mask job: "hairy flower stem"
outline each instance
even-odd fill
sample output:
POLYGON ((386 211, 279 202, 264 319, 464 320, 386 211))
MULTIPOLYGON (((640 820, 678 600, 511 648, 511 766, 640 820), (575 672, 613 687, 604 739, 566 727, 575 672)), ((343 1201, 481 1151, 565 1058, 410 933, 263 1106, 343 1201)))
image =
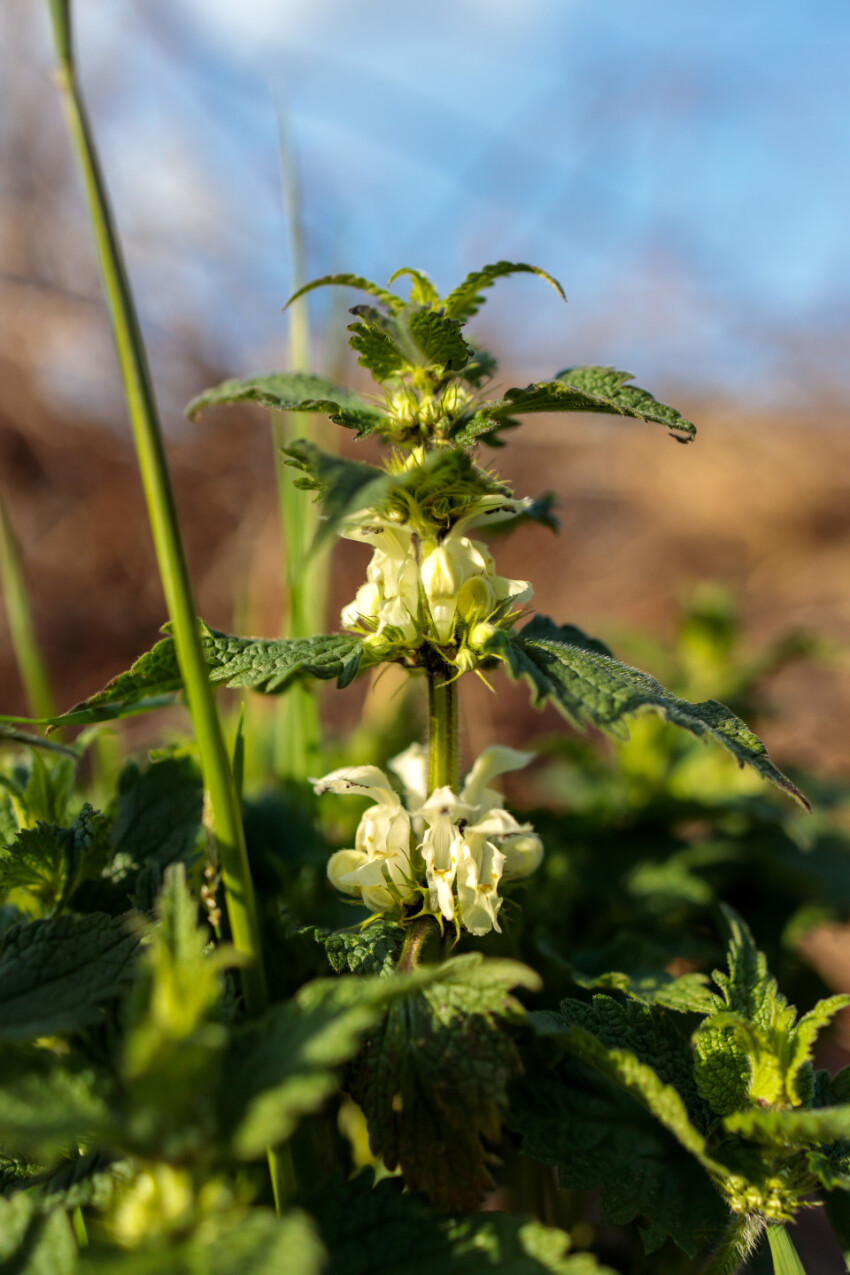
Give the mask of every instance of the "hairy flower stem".
POLYGON ((754 1251, 765 1228, 765 1220, 756 1214, 734 1214, 720 1244, 705 1267, 702 1275, 735 1275, 743 1266, 747 1259, 754 1251))
POLYGON ((446 785, 457 793, 458 779, 458 701, 456 680, 452 680, 452 671, 441 661, 429 663, 427 671, 429 698, 429 792, 446 785))
POLYGON ((412 971, 418 966, 422 950, 433 928, 432 918, 428 916, 423 916, 418 918, 409 926, 397 967, 397 972, 403 973, 412 971))

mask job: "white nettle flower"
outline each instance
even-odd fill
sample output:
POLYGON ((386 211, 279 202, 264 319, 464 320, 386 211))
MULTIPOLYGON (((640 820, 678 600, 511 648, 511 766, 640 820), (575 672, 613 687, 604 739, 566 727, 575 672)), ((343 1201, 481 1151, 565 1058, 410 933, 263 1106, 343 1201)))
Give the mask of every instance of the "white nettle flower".
POLYGON ((375 804, 364 813, 358 826, 354 849, 341 850, 332 856, 328 865, 328 876, 334 886, 343 892, 358 897, 373 911, 385 911, 399 900, 408 901, 416 897, 410 860, 410 816, 383 772, 374 766, 343 768, 312 782, 317 795, 325 792, 346 793, 369 797, 375 804))
POLYGON ((334 887, 360 898, 374 911, 385 911, 399 901, 412 902, 418 894, 412 862, 422 860, 429 910, 450 922, 458 921, 474 935, 500 929, 497 916, 503 903, 497 891, 503 878, 529 876, 542 859, 542 844, 529 824, 521 824, 501 804, 503 797, 487 784, 498 775, 526 766, 534 754, 497 746, 486 749, 475 762, 458 795, 445 785, 427 796, 427 755, 416 743, 388 764, 406 786, 407 810, 381 771, 373 766, 346 768, 313 782, 316 792, 353 792, 368 796, 376 803, 362 816, 353 848, 332 855, 327 872, 334 887), (411 832, 418 843, 416 860, 410 853, 411 832))
POLYGON ((511 580, 497 575, 493 558, 485 544, 462 535, 463 524, 458 523, 441 543, 426 540, 421 547, 420 577, 439 643, 451 642, 458 615, 467 620, 482 619, 493 612, 497 604, 510 600, 517 604, 528 600, 534 592, 528 581, 511 580))
POLYGON ((402 525, 361 515, 347 523, 343 531, 344 537, 376 546, 367 570, 367 581, 359 589, 353 601, 344 608, 341 614, 342 627, 353 628, 363 619, 375 622, 376 632, 380 634, 388 627, 399 630, 406 641, 412 641, 416 638, 419 607, 419 569, 412 532, 402 525))
POLYGON ((444 645, 452 641, 458 616, 471 623, 488 617, 498 605, 509 600, 516 605, 531 598, 533 591, 531 583, 497 576, 493 559, 485 543, 469 539, 462 532, 470 523, 487 517, 514 516, 527 502, 510 501, 508 510, 504 498, 487 497, 478 502, 475 511, 459 522, 443 540, 426 539, 419 542, 418 551, 413 532, 406 526, 364 512, 347 521, 342 533, 345 537, 375 546, 367 571, 367 580, 341 614, 342 627, 353 628, 364 619, 373 624, 378 635, 389 627, 399 630, 406 641, 414 641, 419 627, 420 590, 431 617, 437 640, 444 645))

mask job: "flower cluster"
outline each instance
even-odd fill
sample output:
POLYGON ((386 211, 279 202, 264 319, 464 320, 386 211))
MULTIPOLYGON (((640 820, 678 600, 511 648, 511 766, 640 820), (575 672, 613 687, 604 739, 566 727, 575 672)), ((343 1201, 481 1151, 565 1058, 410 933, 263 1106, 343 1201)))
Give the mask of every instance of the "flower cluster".
POLYGON ((341 614, 342 627, 368 631, 368 642, 383 655, 394 646, 414 647, 427 640, 443 648, 458 646, 451 661, 462 671, 470 671, 477 663, 467 638, 477 624, 486 621, 497 623, 515 614, 515 608, 530 599, 534 591, 529 582, 499 576, 487 545, 464 534, 472 524, 484 518, 510 517, 522 511, 529 502, 485 496, 441 538, 416 532, 412 526, 367 510, 347 522, 342 529, 344 537, 371 545, 375 549, 367 570, 367 580, 341 614))
POLYGON ((438 916, 478 936, 500 928, 497 917, 503 901, 497 892, 503 879, 526 877, 538 867, 544 851, 540 840, 529 824, 520 824, 502 805, 502 796, 487 785, 496 776, 526 766, 534 755, 498 745, 486 749, 478 758, 457 795, 447 786, 427 794, 426 754, 420 745, 413 745, 388 764, 405 786, 405 805, 385 774, 375 766, 348 767, 312 781, 316 792, 350 793, 368 797, 374 804, 364 813, 357 830, 354 848, 337 851, 328 862, 328 877, 336 889, 360 899, 373 912, 400 914, 405 906, 421 903, 421 911, 438 916))

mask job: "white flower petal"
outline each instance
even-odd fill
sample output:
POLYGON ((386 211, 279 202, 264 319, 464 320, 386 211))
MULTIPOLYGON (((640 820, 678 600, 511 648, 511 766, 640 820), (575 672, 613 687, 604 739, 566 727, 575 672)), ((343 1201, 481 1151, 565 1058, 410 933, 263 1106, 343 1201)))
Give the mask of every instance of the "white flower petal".
POLYGON ((494 745, 484 750, 476 760, 472 768, 467 775, 461 790, 461 799, 473 807, 481 807, 482 797, 488 783, 498 775, 524 768, 534 759, 535 754, 503 746, 494 745))
POLYGON ((404 786, 409 810, 415 810, 422 806, 427 799, 428 773, 428 752, 420 743, 415 742, 388 763, 388 768, 401 779, 404 786))
POLYGON ((376 766, 369 765, 356 767, 343 767, 321 778, 311 778, 309 782, 313 785, 316 795, 321 795, 327 792, 365 796, 378 803, 385 804, 400 808, 401 804, 399 797, 382 771, 376 766))

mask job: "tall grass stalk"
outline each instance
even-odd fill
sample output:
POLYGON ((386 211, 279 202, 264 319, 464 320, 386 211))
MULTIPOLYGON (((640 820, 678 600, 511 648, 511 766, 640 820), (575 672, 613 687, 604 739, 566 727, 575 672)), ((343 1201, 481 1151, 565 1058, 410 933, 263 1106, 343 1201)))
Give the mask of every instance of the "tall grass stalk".
POLYGON ((18 542, 4 502, 0 495, 0 581, 12 646, 31 715, 36 718, 49 718, 54 716, 56 711, 47 671, 36 636, 30 603, 29 593, 18 542))
MULTIPOLYGON (((272 415, 272 434, 275 456, 284 562, 285 634, 291 638, 309 637, 325 629, 327 573, 317 555, 309 555, 318 527, 318 506, 305 503, 294 487, 291 472, 283 465, 279 450, 293 440, 295 433, 317 434, 318 424, 314 418, 296 422, 292 414, 279 412, 272 415)), ((321 726, 318 688, 299 682, 289 690, 281 705, 276 732, 275 762, 280 773, 302 781, 321 770, 321 726)), ((282 109, 277 109, 282 192, 289 238, 289 251, 292 273, 290 290, 295 291, 306 281, 306 257, 302 200, 295 157, 286 137, 282 109)), ((290 371, 307 372, 311 366, 310 333, 306 299, 301 299, 290 307, 287 360, 290 371)))
POLYGON ((200 755, 205 786, 209 792, 231 933, 235 947, 250 959, 242 974, 247 1013, 259 1015, 268 1004, 255 899, 249 869, 240 807, 218 711, 208 675, 164 447, 163 435, 144 345, 91 130, 76 77, 72 38, 70 0, 49 0, 57 57, 56 80, 61 91, 72 139, 83 178, 147 504, 160 573, 200 755))

